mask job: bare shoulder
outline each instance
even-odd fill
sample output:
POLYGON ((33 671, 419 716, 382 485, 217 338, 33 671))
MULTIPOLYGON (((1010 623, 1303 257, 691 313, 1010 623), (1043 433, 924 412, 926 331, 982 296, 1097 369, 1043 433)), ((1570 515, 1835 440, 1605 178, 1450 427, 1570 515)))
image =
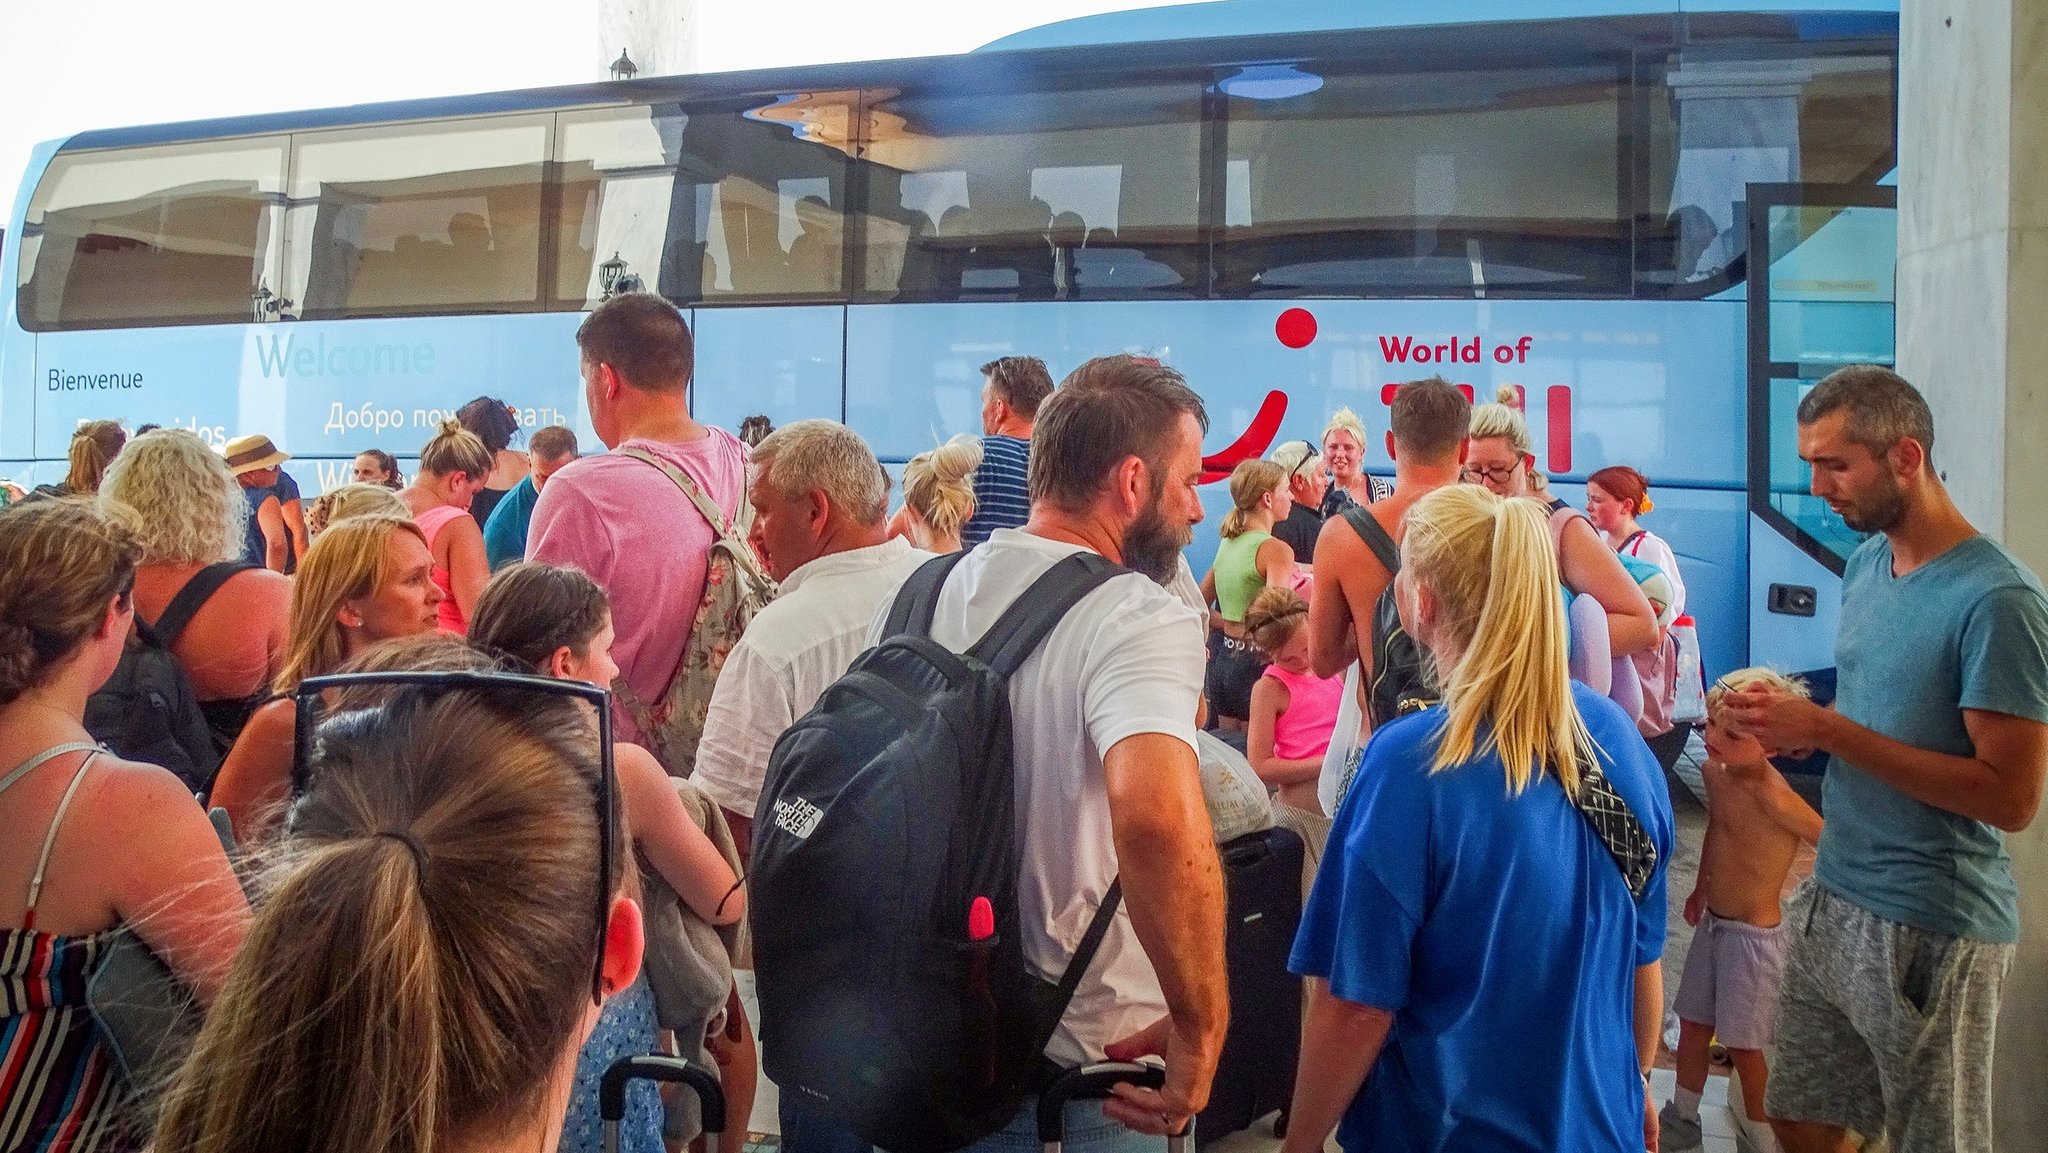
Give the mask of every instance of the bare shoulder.
POLYGON ((185 825, 205 822, 205 816, 187 785, 168 770, 156 765, 101 754, 73 803, 90 815, 88 823, 108 843, 132 844, 138 839, 157 841, 166 824, 185 825))
POLYGON ((267 568, 249 568, 236 573, 221 587, 223 596, 250 604, 276 604, 288 606, 292 588, 291 577, 267 568))

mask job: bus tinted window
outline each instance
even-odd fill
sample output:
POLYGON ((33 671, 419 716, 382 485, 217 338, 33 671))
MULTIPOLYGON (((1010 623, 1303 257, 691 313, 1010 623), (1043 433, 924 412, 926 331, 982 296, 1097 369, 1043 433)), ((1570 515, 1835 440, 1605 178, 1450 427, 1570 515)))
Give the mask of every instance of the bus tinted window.
POLYGON ((1228 99, 1223 295, 1285 295, 1337 293, 1440 296, 1601 296, 1627 293, 1631 235, 1622 157, 1623 76, 1619 64, 1413 74, 1329 75, 1277 66, 1254 66, 1219 82, 1228 99))
POLYGON ((625 274, 677 301, 837 299, 842 293, 847 144, 857 93, 811 93, 710 105, 639 107, 562 115, 557 149, 561 186, 556 296, 562 303, 595 302, 602 296, 603 263, 615 256, 625 264, 625 274))
POLYGON ((961 94, 868 92, 862 165, 867 215, 861 286, 869 300, 1022 300, 1188 297, 1205 292, 1205 257, 1199 221, 1200 90, 1193 82, 1014 93, 991 99, 989 91, 961 94))
POLYGON ((285 138, 277 137, 61 155, 54 158, 30 201, 20 242, 19 309, 24 326, 34 329, 85 328, 246 321, 252 316, 251 296, 262 280, 276 230, 275 219, 285 165, 285 138))
POLYGON ((617 278, 613 287, 644 288, 661 263, 675 182, 673 149, 687 119, 671 105, 563 113, 557 120, 555 150, 559 183, 552 298, 562 308, 594 307, 605 295, 607 272, 617 278))
POLYGON ((1746 226, 1738 211, 1749 183, 1872 183, 1895 167, 1894 60, 1888 52, 1849 51, 1822 55, 1800 46, 1720 45, 1687 51, 1667 64, 1660 86, 1650 91, 1649 217, 1638 239, 1637 278, 1649 294, 1701 295, 1722 290, 1741 275, 1737 262, 1747 246, 1746 226))
POLYGON ((306 134, 295 138, 286 254, 301 318, 332 318, 425 312, 506 311, 539 307, 542 187, 551 117, 520 117, 306 134))

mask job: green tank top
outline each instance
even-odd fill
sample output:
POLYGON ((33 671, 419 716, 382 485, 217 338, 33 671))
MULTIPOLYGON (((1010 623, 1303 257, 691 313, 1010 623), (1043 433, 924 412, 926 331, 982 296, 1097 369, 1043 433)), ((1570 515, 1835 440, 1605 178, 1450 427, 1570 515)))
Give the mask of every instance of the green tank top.
POLYGON ((1219 610, 1225 619, 1234 623, 1242 622, 1250 602, 1266 586, 1257 564, 1257 553, 1264 542, 1273 539, 1270 531, 1252 530, 1221 541, 1213 565, 1214 581, 1219 610))

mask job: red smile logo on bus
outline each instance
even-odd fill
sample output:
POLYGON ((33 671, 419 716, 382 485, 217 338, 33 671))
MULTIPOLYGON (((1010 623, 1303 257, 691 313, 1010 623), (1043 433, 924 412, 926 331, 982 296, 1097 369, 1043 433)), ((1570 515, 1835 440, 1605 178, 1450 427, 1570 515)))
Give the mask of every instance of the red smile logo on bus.
POLYGON ((1268 393, 1248 428, 1229 446, 1217 453, 1204 458, 1201 482, 1206 484, 1227 478, 1238 464, 1246 460, 1261 457, 1271 445, 1278 432, 1287 407, 1286 394, 1274 389, 1268 393))

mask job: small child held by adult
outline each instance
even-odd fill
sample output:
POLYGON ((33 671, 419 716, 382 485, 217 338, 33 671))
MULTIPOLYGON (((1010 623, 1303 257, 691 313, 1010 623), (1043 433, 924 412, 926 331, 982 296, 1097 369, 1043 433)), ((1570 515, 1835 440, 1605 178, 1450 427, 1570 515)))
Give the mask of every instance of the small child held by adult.
POLYGON ((1709 1045, 1718 1037, 1740 1077, 1750 1146, 1764 1153, 1778 1150, 1764 1111, 1767 1070, 1763 1050, 1772 1042, 1788 942, 1781 924, 1781 895, 1800 842, 1817 844, 1823 820, 1768 761, 1777 752, 1732 729, 1722 708, 1726 695, 1756 685, 1807 696, 1805 685, 1768 669, 1752 668, 1727 674, 1708 693, 1707 761, 1702 769, 1709 813, 1696 886, 1683 912, 1695 929, 1674 1007, 1681 1021, 1677 1061, 1677 1093, 1661 1113, 1662 1148, 1671 1153, 1702 1147, 1698 1108, 1708 1073, 1709 1045))
POLYGON ((1317 797, 1317 782, 1342 701, 1344 677, 1317 678, 1310 662, 1307 601, 1291 587, 1267 587, 1252 599, 1243 617, 1244 634, 1270 662, 1251 688, 1246 755, 1258 777, 1275 790, 1279 801, 1293 811, 1284 823, 1303 834, 1311 864, 1320 857, 1331 824, 1317 797))

